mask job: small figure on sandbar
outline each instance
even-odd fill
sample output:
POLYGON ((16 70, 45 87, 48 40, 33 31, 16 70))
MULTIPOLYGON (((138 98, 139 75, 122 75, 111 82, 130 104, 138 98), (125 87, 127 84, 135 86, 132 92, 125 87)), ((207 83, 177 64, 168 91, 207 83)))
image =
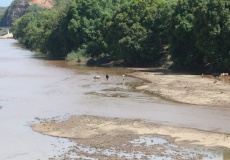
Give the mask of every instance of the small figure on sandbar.
POLYGON ((107 81, 109 79, 109 75, 107 73, 106 78, 107 81))
POLYGON ((123 76, 123 82, 125 79, 125 75, 123 73, 122 78, 123 76))
POLYGON ((95 76, 94 75, 94 79, 101 79, 101 76, 97 76, 99 75, 95 76))

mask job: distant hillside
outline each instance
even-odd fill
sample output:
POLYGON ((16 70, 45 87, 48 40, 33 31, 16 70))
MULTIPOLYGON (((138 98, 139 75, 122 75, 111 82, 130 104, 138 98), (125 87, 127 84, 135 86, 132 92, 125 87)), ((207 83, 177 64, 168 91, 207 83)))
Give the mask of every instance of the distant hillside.
POLYGON ((32 11, 37 11, 41 10, 45 8, 48 9, 54 7, 53 0, 14 0, 11 4, 7 9, 2 17, 1 21, 0 22, 0 26, 11 26, 13 22, 22 16, 26 13, 32 11))
POLYGON ((31 5, 38 5, 39 7, 48 8, 52 8, 54 5, 52 0, 32 0, 28 3, 31 5))

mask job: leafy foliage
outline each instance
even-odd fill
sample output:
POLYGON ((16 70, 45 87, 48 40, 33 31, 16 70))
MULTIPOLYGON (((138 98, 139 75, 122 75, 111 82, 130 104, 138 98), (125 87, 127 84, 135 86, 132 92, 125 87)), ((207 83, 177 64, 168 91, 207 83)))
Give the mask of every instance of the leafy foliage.
POLYGON ((230 48, 229 41, 228 37, 230 32, 230 2, 226 0, 179 0, 174 13, 172 17, 171 26, 171 30, 173 34, 170 36, 171 52, 175 65, 181 69, 194 70, 202 69, 226 71, 230 71, 230 48))
POLYGON ((218 69, 219 70, 230 70, 230 41, 228 37, 230 34, 230 2, 226 0, 217 1, 213 1, 209 0, 209 1, 197 4, 198 8, 194 13, 196 20, 194 24, 194 33, 196 37, 196 45, 200 52, 204 53, 204 64, 209 67, 218 69))
POLYGON ((128 1, 124 0, 73 0, 69 3, 63 0, 55 0, 56 7, 50 10, 39 10, 35 7, 30 12, 14 23, 13 31, 14 37, 18 39, 29 48, 41 51, 50 55, 54 58, 65 58, 69 52, 68 58, 79 55, 83 55, 93 59, 103 59, 123 60, 129 65, 149 65, 157 63, 161 58, 169 47, 169 52, 176 68, 183 70, 191 70, 198 71, 207 70, 212 71, 216 70, 225 71, 230 71, 230 40, 228 39, 230 32, 230 2, 226 0, 132 0, 128 1))
POLYGON ((47 52, 55 58, 64 58, 68 53, 72 52, 84 51, 84 55, 95 59, 107 56, 108 57, 113 57, 113 59, 123 59, 130 64, 141 64, 150 63, 159 59, 162 49, 163 42, 160 37, 162 31, 156 23, 162 24, 160 20, 161 10, 157 8, 163 8, 166 3, 162 0, 134 0, 130 1, 120 0, 103 0, 99 1, 95 0, 73 0, 70 5, 62 8, 62 12, 57 12, 61 8, 37 12, 36 8, 31 12, 20 19, 14 24, 13 31, 15 38, 17 38, 29 48, 34 49, 39 49, 44 52, 47 52))
POLYGON ((160 14, 160 10, 156 9, 164 6, 165 2, 160 0, 158 1, 139 0, 127 1, 117 1, 109 0, 105 1, 87 0, 89 1, 77 0, 71 5, 69 13, 72 17, 68 26, 68 30, 69 36, 75 47, 75 51, 83 46, 86 46, 86 52, 85 54, 93 58, 98 58, 104 56, 109 56, 114 58, 112 59, 124 59, 129 64, 138 64, 151 63, 159 58, 162 48, 158 26, 153 24, 160 14), (155 36, 155 39, 151 38, 155 36))

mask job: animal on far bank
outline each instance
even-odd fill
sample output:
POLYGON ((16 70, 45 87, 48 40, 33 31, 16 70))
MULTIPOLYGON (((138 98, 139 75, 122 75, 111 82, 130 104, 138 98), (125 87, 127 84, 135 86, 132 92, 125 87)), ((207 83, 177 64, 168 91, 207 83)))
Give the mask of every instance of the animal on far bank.
POLYGON ((215 77, 221 77, 219 76, 224 77, 228 77, 230 75, 227 73, 213 73, 211 74, 215 77))
POLYGON ((230 75, 227 73, 221 73, 220 76, 225 77, 230 75))
POLYGON ((219 77, 220 75, 220 73, 213 73, 211 74, 215 77, 219 77))
POLYGON ((101 79, 101 76, 97 76, 99 75, 95 76, 94 75, 94 79, 101 79))

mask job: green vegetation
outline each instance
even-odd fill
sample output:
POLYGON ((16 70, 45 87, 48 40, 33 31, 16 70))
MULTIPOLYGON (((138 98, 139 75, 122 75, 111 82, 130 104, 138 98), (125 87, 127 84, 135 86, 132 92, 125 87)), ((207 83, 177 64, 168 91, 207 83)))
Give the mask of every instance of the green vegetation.
POLYGON ((5 7, 0 7, 0 22, 7 8, 5 7))
POLYGON ((179 0, 172 17, 171 27, 170 27, 172 35, 170 36, 171 52, 174 63, 177 68, 191 70, 201 70, 199 69, 209 70, 230 71, 230 41, 228 37, 230 33, 230 1, 226 0, 179 0))
POLYGON ((230 2, 227 0, 132 0, 128 1, 124 0, 72 0, 71 3, 56 0, 54 4, 58 5, 51 10, 31 11, 15 22, 12 30, 15 37, 28 48, 41 51, 48 54, 54 58, 69 59, 74 59, 79 60, 79 57, 85 56, 94 60, 102 59, 123 60, 126 65, 136 65, 140 66, 147 65, 154 65, 159 63, 167 53, 173 61, 173 67, 181 70, 200 71, 230 71, 230 41, 228 37, 230 33, 230 2))

